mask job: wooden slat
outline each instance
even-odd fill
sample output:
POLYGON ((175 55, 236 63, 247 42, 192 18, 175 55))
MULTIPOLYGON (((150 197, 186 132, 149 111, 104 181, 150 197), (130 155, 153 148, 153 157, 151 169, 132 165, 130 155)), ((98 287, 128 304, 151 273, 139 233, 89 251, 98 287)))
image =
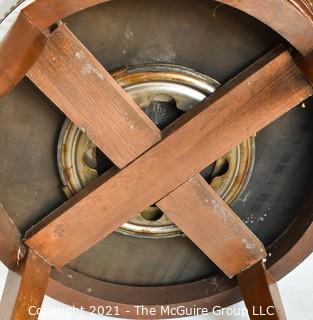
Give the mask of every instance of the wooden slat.
POLYGON ((198 174, 157 203, 157 205, 162 211, 167 213, 168 217, 179 227, 227 276, 232 277, 248 267, 259 261, 266 256, 266 251, 263 245, 260 241, 216 193, 204 179, 198 174))
POLYGON ((18 260, 22 259, 26 251, 25 247, 22 243, 21 238, 21 234, 13 222, 4 208, 0 205, 0 261, 6 265, 9 269, 15 267, 17 264, 18 260))
POLYGON ((34 320, 39 317, 32 315, 32 312, 37 311, 37 308, 40 308, 43 301, 47 286, 48 285, 49 275, 51 267, 37 255, 30 251, 29 251, 27 256, 20 266, 11 271, 9 271, 2 297, 0 307, 0 320, 34 320))
POLYGON ((23 77, 36 60, 41 53, 46 43, 46 36, 35 26, 32 23, 22 12, 18 18, 18 19, 4 39, 0 46, 0 97, 2 97, 8 93, 23 77))
POLYGON ((161 132, 146 115, 116 82, 113 78, 68 29, 62 22, 50 37, 45 49, 38 60, 27 74, 31 81, 73 121, 77 126, 81 128, 118 167, 122 168, 161 139, 161 132))
POLYGON ((239 286, 251 319, 262 319, 285 320, 287 319, 276 282, 267 271, 263 262, 260 262, 239 274, 238 279, 239 286))
POLYGON ((233 80, 218 90, 191 112, 182 117, 168 130, 166 138, 135 161, 109 179, 102 177, 65 203, 29 232, 29 239, 25 242, 42 256, 46 257, 54 266, 61 267, 95 244, 136 214, 148 206, 158 201, 239 143, 270 123, 312 94, 312 88, 302 75, 287 52, 279 53, 275 52, 261 59, 233 80), (83 238, 80 230, 84 230, 83 238))
POLYGON ((309 54, 304 57, 302 55, 298 54, 293 57, 306 78, 310 81, 313 86, 313 49, 309 54))
POLYGON ((44 47, 48 37, 42 32, 59 20, 76 12, 95 5, 109 1, 107 0, 37 0, 22 10, 13 26, 0 46, 0 97, 6 95, 25 75, 40 55, 44 47))
POLYGON ((234 7, 258 19, 274 30, 282 36, 288 41, 299 51, 304 55, 313 50, 313 22, 312 15, 308 11, 308 5, 303 4, 303 0, 264 0, 260 1, 242 0, 218 0, 218 2, 234 7), (305 12, 303 9, 304 5, 307 9, 305 12))

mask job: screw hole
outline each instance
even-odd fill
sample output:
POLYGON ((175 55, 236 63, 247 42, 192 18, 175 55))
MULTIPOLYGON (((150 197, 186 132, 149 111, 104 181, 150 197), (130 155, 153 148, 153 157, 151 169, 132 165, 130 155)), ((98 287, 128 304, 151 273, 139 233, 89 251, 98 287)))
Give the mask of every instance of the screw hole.
POLYGON ((152 206, 146 209, 140 214, 142 218, 148 221, 153 222, 157 221, 161 219, 163 215, 163 213, 159 208, 155 206, 152 206))

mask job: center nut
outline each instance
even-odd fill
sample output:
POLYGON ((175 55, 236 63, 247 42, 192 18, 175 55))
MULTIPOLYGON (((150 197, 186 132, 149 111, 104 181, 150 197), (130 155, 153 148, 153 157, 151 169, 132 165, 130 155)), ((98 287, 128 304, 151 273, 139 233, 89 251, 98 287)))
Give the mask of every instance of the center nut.
MULTIPOLYGON (((184 113, 191 109, 219 87, 219 83, 213 79, 183 67, 164 65, 151 65, 128 68, 112 74, 115 79, 159 128, 163 129, 184 113)), ((58 166, 65 192, 68 198, 79 191, 102 174, 115 165, 111 162, 80 129, 67 119, 64 124, 59 137, 58 146, 58 166)), ((205 169, 201 173, 206 180, 221 197, 229 204, 233 203, 246 186, 248 182, 253 168, 255 155, 255 139, 251 137, 243 142, 205 169)), ((166 237, 181 236, 182 232, 160 209, 152 205, 116 230, 121 233, 140 237, 166 237)))

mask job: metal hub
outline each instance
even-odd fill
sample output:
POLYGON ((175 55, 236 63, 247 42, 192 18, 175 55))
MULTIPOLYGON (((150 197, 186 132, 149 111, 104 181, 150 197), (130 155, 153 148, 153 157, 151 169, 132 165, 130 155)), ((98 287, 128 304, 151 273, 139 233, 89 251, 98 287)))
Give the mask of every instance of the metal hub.
MULTIPOLYGON (((125 90, 153 121, 159 128, 163 129, 185 112, 186 112, 216 90, 219 85, 217 81, 187 68, 167 65, 149 65, 129 68, 113 73, 114 77, 125 90)), ((114 166, 86 135, 70 121, 66 120, 59 136, 57 161, 60 174, 64 187, 64 191, 69 198, 109 169, 114 166)), ((250 177, 254 163, 255 153, 254 138, 250 138, 242 143, 204 170, 201 173, 221 197, 230 205, 244 189, 250 177)), ((117 231, 125 234, 143 237, 170 237, 183 235, 178 227, 170 221, 166 214, 162 212, 155 206, 151 206, 123 225, 117 231)))

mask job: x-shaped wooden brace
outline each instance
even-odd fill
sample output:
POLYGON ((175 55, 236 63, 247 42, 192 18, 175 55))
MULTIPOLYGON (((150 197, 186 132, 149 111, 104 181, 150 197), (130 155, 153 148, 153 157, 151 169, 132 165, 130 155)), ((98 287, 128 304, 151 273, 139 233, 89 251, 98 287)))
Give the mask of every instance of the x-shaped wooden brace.
POLYGON ((198 247, 230 277, 256 264, 263 267, 262 260, 267 255, 264 246, 204 180, 198 173, 241 142, 266 126, 312 94, 312 87, 304 78, 288 52, 279 48, 263 57, 161 133, 144 113, 119 86, 109 74, 68 29, 61 23, 50 36, 40 57, 27 75, 38 88, 48 97, 79 127, 88 134, 93 141, 121 170, 111 170, 65 203, 27 233, 26 245, 31 249, 28 265, 38 256, 44 258, 47 264, 60 268, 84 252, 148 206, 154 203, 170 217, 198 247))
POLYGON ((35 227, 28 232, 26 244, 55 267, 60 268, 88 249, 148 206, 155 203, 211 258, 228 276, 232 277, 265 257, 266 253, 262 244, 236 215, 216 194, 198 173, 229 150, 285 113, 312 93, 312 87, 304 79, 288 52, 277 50, 261 59, 177 121, 163 132, 163 139, 159 142, 161 134, 151 121, 117 84, 109 74, 62 23, 52 34, 42 54, 27 75, 78 127, 82 128, 98 147, 122 170, 105 175, 66 202, 35 227))

